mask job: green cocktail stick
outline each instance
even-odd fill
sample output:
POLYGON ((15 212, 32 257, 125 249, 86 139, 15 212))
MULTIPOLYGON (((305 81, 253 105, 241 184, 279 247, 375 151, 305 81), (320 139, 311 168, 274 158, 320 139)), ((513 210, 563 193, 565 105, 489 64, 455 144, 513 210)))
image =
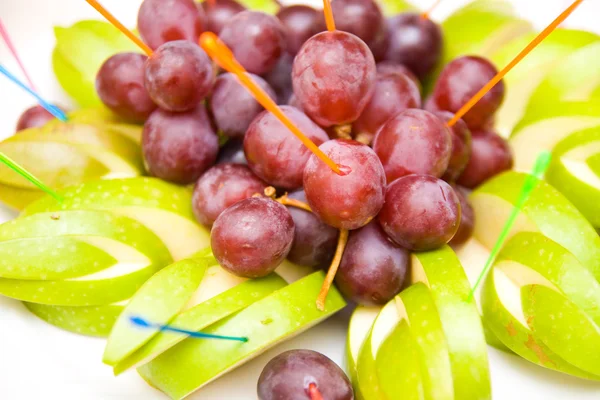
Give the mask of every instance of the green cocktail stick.
POLYGON ((54 198, 60 202, 62 202, 64 198, 47 186, 32 174, 24 168, 4 154, 0 151, 0 162, 4 163, 8 167, 22 176, 46 193, 50 195, 54 198))
POLYGON ((532 171, 525 180, 518 199, 497 240, 482 271, 468 296, 468 301, 472 300, 474 294, 477 288, 490 269, 502 247, 519 213, 535 187, 538 181, 542 179, 549 165, 551 158, 551 153, 547 151, 543 151, 538 156, 532 171))

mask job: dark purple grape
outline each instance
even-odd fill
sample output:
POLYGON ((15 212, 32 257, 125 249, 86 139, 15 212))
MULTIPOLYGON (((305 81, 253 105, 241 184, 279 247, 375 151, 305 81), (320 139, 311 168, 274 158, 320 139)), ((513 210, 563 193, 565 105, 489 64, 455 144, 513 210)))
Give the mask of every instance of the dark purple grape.
POLYGON ((280 58, 276 65, 268 74, 264 75, 264 78, 273 89, 277 95, 278 104, 287 104, 289 98, 293 95, 292 80, 291 76, 294 57, 288 53, 284 53, 280 58))
POLYGON ((142 148, 145 161, 150 174, 162 179, 179 184, 188 184, 196 181, 204 171, 214 164, 218 151, 218 139, 212 128, 206 110, 202 104, 195 109, 184 113, 173 113, 159 109, 152 113, 145 123, 142 138, 142 148))
POLYGON ((384 60, 393 61, 402 64, 409 68, 420 80, 424 79, 435 67, 440 60, 443 48, 443 37, 440 26, 428 18, 423 18, 420 14, 414 13, 403 13, 388 19, 389 43, 386 55, 384 60))
POLYGON ((168 111, 181 112, 193 109, 209 94, 214 82, 214 71, 212 62, 206 53, 196 43, 181 40, 169 42, 159 47, 147 61, 145 70, 144 83, 152 100, 162 108, 168 111))
MULTIPOLYGON (((250 92, 242 85, 234 74, 230 73, 223 73, 217 79, 210 100, 211 111, 218 129, 225 135, 229 137, 242 138, 245 134, 251 122, 263 109, 250 92)), ((274 100, 276 100, 276 94, 266 81, 255 74, 249 74, 253 81, 257 84, 274 100)))
MULTIPOLYGON (((328 265, 333 257, 337 244, 338 230, 322 222, 315 214, 296 207, 289 206, 288 209, 294 221, 295 227, 295 232, 293 244, 287 258, 294 263, 305 266, 320 267, 328 265)), ((305 202, 307 202, 303 189, 295 192, 290 193, 287 197, 305 202)))
POLYGON ((102 65, 97 74, 95 84, 98 95, 104 104, 115 113, 123 118, 137 122, 144 122, 156 108, 156 104, 151 99, 144 85, 144 70, 147 57, 144 55, 136 53, 119 53, 107 59, 102 65))
POLYGON ((385 172, 379 159, 373 150, 368 146, 352 140, 337 139, 325 142, 319 148, 334 162, 343 170, 341 176, 334 172, 322 161, 313 154, 309 159, 304 170, 304 188, 307 199, 314 213, 326 223, 337 228, 350 229, 356 229, 365 225, 376 216, 383 204, 385 193, 385 172))
POLYGON ((375 87, 376 73, 375 62, 371 52, 364 42, 357 37, 349 33, 336 30, 332 32, 322 32, 312 37, 304 44, 294 60, 292 78, 294 93, 306 113, 319 124, 325 127, 353 122, 359 117, 370 99, 375 87))
POLYGON ((211 232, 211 244, 213 253, 221 266, 231 273, 241 277, 254 278, 266 276, 281 264, 286 257, 291 247, 294 236, 294 222, 286 207, 269 198, 254 197, 239 201, 222 212, 214 223, 211 232))
MULTIPOLYGON (((310 150, 270 112, 264 111, 251 122, 244 138, 244 150, 250 169, 258 176, 275 187, 292 190, 302 186, 304 168, 311 154, 310 150)), ((301 111, 291 106, 280 106, 283 112, 310 140, 318 146, 329 139, 327 134, 316 124, 301 111)))
POLYGON ((459 186, 452 186, 459 199, 461 212, 461 217, 459 227, 456 233, 449 243, 451 246, 458 246, 464 244, 472 235, 474 229, 475 217, 474 211, 468 199, 468 195, 467 190, 459 186))
POLYGON ((394 244, 387 236, 376 220, 359 229, 351 232, 335 278, 336 285, 345 297, 356 303, 364 305, 376 305, 385 304, 401 291, 407 279, 410 265, 410 253, 405 249, 394 244))
POLYGON ((265 366, 258 380, 257 391, 259 400, 311 400, 315 398, 310 392, 317 390, 323 400, 354 400, 354 395, 352 386, 348 378, 340 367, 327 357, 320 353, 310 350, 290 350, 275 357, 265 366))
POLYGON ((460 219, 460 203, 458 197, 450 185, 446 182, 429 175, 419 175, 415 174, 402 177, 389 184, 386 193, 384 205, 379 214, 379 221, 386 234, 397 244, 413 251, 425 251, 437 248, 449 242, 458 230, 460 219))
POLYGON ((194 214, 199 222, 210 227, 219 215, 227 208, 239 201, 251 197, 257 193, 262 195, 267 184, 254 175, 247 166, 239 164, 220 164, 212 167, 205 172, 197 182, 194 190, 192 202, 194 214))
POLYGON ((284 28, 276 17, 255 11, 243 11, 232 17, 223 27, 219 35, 220 39, 230 48, 238 62, 249 72, 259 75, 265 74, 274 68, 278 60, 285 52, 285 43, 284 28))
POLYGON ((381 61, 376 64, 377 73, 379 74, 396 73, 400 73, 404 74, 410 78, 417 86, 421 91, 421 82, 417 77, 410 69, 403 65, 390 61, 381 61))
POLYGON ((395 115, 382 126, 375 137, 372 147, 379 157, 385 169, 387 181, 391 182, 400 177, 411 174, 426 174, 441 177, 447 168, 452 149, 452 139, 450 131, 438 117, 424 110, 416 109, 409 109, 395 115))
MULTIPOLYGON (((54 119, 55 117, 40 105, 36 105, 29 108, 22 113, 18 120, 16 128, 16 132, 31 128, 35 128, 44 126, 50 121, 54 119)), ((62 110, 60 107, 54 106, 56 107, 62 110)))
POLYGON ((489 131, 473 131, 471 150, 471 156, 466 167, 456 182, 462 186, 471 189, 475 188, 488 179, 504 171, 512 169, 513 163, 513 156, 509 144, 505 139, 493 132, 489 131))
POLYGON ((368 140, 360 142, 370 144, 373 138, 381 126, 396 114, 410 108, 417 108, 421 107, 420 91, 418 86, 405 74, 396 72, 389 72, 385 73, 378 73, 374 92, 369 102, 360 116, 353 125, 353 129, 357 135, 368 138, 368 140))
MULTIPOLYGON (((465 168, 469 160, 471 153, 471 133, 466 124, 461 118, 450 128, 452 139, 452 150, 447 169, 442 177, 442 179, 448 182, 454 182, 460 175, 465 168)), ((445 111, 440 111, 435 113, 436 116, 446 123, 453 118, 453 114, 445 111)))
POLYGON ((218 35, 226 23, 235 15, 246 10, 246 7, 233 0, 216 0, 214 1, 204 1, 198 5, 203 9, 205 25, 205 30, 212 32, 218 35))
POLYGON ((276 15, 284 27, 286 32, 287 48, 287 52, 292 55, 297 54, 301 47, 310 37, 319 32, 319 30, 316 24, 317 20, 323 13, 311 7, 304 5, 291 5, 280 9, 276 15))
POLYGON ((230 139, 219 151, 218 159, 216 163, 219 164, 228 163, 248 165, 246 160, 243 148, 243 140, 235 139, 230 139))
MULTIPOLYGON (((475 56, 464 56, 455 59, 445 66, 436 83, 432 97, 434 103, 439 109, 455 113, 496 75, 497 71, 493 64, 484 58, 475 56)), ((504 84, 501 80, 477 102, 462 118, 471 130, 481 129, 484 125, 494 114, 500 106, 504 97, 504 84)))
POLYGON ((139 32, 144 42, 154 50, 168 41, 187 40, 196 43, 200 35, 203 31, 203 17, 201 9, 197 7, 193 0, 144 0, 139 10, 137 22, 139 32))

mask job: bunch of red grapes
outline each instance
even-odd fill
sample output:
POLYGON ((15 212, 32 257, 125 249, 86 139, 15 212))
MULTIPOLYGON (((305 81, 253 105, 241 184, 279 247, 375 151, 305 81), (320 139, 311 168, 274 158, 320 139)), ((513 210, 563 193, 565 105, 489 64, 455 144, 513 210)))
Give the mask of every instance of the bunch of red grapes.
MULTIPOLYGON (((180 185, 194 184, 193 209, 199 222, 211 228, 212 251, 222 266, 233 274, 254 279, 271 273, 286 257, 296 264, 326 268, 334 258, 340 233, 350 231, 335 281, 341 292, 350 300, 364 305, 385 304, 403 289, 410 269, 410 252, 431 250, 448 243, 455 246, 466 241, 472 232, 474 215, 465 193, 513 164, 508 143, 493 131, 494 115, 503 100, 504 87, 501 81, 451 128, 446 122, 498 72, 488 60, 470 55, 455 59, 443 69, 428 100, 422 100, 421 81, 429 78, 442 57, 443 37, 438 24, 416 13, 404 13, 386 19, 374 0, 331 0, 337 30, 327 31, 322 12, 301 4, 282 8, 275 16, 249 10, 232 0, 218 0, 197 5, 191 0, 145 0, 139 11, 138 26, 141 37, 155 52, 149 57, 136 53, 117 54, 106 61, 98 73, 96 87, 102 102, 121 117, 144 124, 142 147, 149 174, 180 185), (214 31, 256 82, 281 108, 287 117, 338 166, 338 174, 312 153, 272 114, 264 110, 233 74, 219 70, 197 42, 203 31, 214 31)), ((260 399, 286 398, 286 391, 297 390, 290 384, 279 387, 268 377, 286 373, 286 365, 302 366, 329 376, 319 383, 326 399, 348 399, 348 384, 328 362, 305 354, 278 364, 277 373, 265 371, 259 385, 260 399)))

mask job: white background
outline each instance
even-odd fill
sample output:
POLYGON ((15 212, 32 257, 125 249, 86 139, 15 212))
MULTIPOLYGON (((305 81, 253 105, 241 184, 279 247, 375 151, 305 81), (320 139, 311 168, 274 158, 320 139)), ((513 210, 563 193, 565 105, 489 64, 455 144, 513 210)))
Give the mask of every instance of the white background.
MULTIPOLYGON (((94 399, 162 399, 167 397, 147 386, 133 371, 118 378, 112 376, 111 369, 101 363, 104 341, 80 336, 63 331, 46 324, 29 313, 19 302, 0 297, 0 399, 12 400, 55 399, 67 400, 94 399)), ((54 25, 69 25, 80 19, 100 18, 84 0, 0 0, 0 16, 11 34, 29 72, 42 95, 59 104, 71 105, 53 77, 50 60, 54 39, 52 29, 54 25)), ((514 356, 508 355, 490 348, 490 357, 494 398, 501 400, 556 400, 570 398, 588 400, 600 398, 600 384, 585 381, 543 369, 514 356)), ((324 353, 342 365, 348 315, 341 314, 306 333, 276 348, 197 392, 192 399, 256 399, 256 381, 265 363, 281 351, 294 348, 310 348, 324 353)), ((0 139, 12 135, 19 114, 33 103, 32 98, 0 76, 0 139)), ((519 12, 532 21, 541 29, 572 1, 568 0, 513 0, 519 12)), ((567 20, 567 26, 599 31, 600 1, 588 0, 567 20)), ((103 4, 128 26, 134 26, 137 11, 141 0, 102 0, 103 4)), ((451 11, 467 1, 461 0, 444 0, 432 15, 433 19, 442 19, 451 11)), ((20 75, 16 64, 10 56, 6 47, 0 42, 0 62, 11 71, 20 75)), ((15 215, 0 205, 0 222, 15 215)), ((413 2, 426 9, 433 1, 423 0, 413 2)))

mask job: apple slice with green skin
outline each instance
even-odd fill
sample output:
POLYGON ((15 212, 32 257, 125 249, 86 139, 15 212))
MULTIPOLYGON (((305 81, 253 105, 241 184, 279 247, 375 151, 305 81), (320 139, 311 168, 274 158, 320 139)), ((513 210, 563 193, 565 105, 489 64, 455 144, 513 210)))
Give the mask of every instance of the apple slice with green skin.
POLYGON ((600 380, 600 359, 596 350, 600 343, 600 333, 598 329, 600 318, 600 311, 597 306, 600 302, 600 284, 588 269, 563 247, 539 233, 531 232, 521 232, 513 237, 502 250, 485 283, 482 301, 484 317, 500 339, 516 353, 529 360, 542 366, 589 379, 600 380), (575 347, 572 342, 573 337, 579 338, 575 347))
POLYGON ((360 351, 367 337, 374 322, 382 307, 374 307, 358 306, 354 311, 350 319, 349 324, 346 346, 346 368, 352 383, 355 389, 355 397, 359 400, 363 399, 357 379, 357 364, 360 351))
POLYGON ((206 333, 247 337, 249 341, 244 343, 221 340, 205 340, 189 338, 176 345, 147 364, 137 369, 141 376, 150 384, 174 399, 181 399, 234 368, 248 361, 278 343, 300 333, 334 314, 347 304, 336 289, 332 287, 327 297, 324 311, 319 311, 315 305, 315 300, 320 290, 325 275, 323 271, 318 271, 289 285, 254 303, 239 312, 216 323, 203 330, 206 333))
POLYGON ((593 226, 600 227, 600 165, 594 165, 589 161, 597 160, 600 153, 600 123, 596 127, 577 132, 563 140, 554 148, 554 156, 546 174, 548 182, 564 194, 577 207, 593 226))

